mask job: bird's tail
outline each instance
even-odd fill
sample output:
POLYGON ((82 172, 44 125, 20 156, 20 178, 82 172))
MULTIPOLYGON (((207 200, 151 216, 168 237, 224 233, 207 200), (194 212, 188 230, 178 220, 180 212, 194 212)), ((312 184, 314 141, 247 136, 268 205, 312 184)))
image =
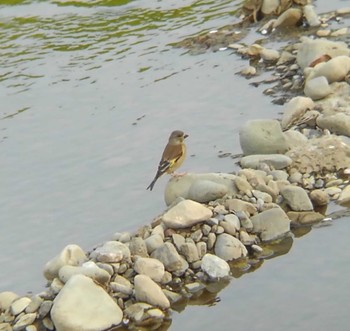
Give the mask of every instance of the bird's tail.
POLYGON ((156 175, 150 184, 147 188, 146 190, 148 190, 148 188, 151 192, 155 184, 158 179, 158 178, 163 174, 159 171, 158 170, 156 175))
POLYGON ((156 177, 155 177, 148 187, 145 189, 148 190, 148 188, 151 192, 158 178, 156 177))

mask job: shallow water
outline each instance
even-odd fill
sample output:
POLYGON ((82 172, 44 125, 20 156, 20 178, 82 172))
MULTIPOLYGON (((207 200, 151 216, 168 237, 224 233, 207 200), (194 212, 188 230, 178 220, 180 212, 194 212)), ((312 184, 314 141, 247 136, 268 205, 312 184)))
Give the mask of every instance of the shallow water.
MULTIPOLYGON (((234 159, 217 157, 221 152, 240 153, 238 130, 246 120, 256 118, 277 118, 281 108, 271 104, 271 99, 262 95, 265 86, 253 89, 244 78, 234 75, 247 64, 229 51, 190 56, 186 50, 174 48, 170 45, 188 36, 229 24, 237 20, 234 14, 239 2, 225 1, 100 1, 30 1, 0 1, 0 93, 1 97, 0 120, 0 216, 0 263, 2 271, 0 278, 0 291, 11 290, 21 293, 41 291, 45 283, 42 273, 43 265, 69 243, 75 243, 87 249, 108 238, 116 231, 133 230, 148 222, 165 208, 162 195, 166 182, 166 177, 160 179, 152 192, 144 190, 152 179, 169 132, 179 128, 190 134, 188 141, 188 157, 181 170, 197 172, 215 171, 228 172, 235 170, 234 159)), ((241 306, 247 309, 237 312, 242 322, 251 318, 255 310, 251 310, 253 296, 258 307, 275 306, 286 314, 292 306, 299 309, 309 307, 306 302, 295 297, 297 281, 312 285, 326 297, 334 294, 334 288, 328 288, 315 276, 310 280, 310 267, 321 256, 334 262, 331 281, 335 284, 342 283, 346 273, 342 261, 349 256, 339 245, 326 245, 317 235, 327 233, 332 238, 343 238, 350 217, 344 217, 329 228, 317 230, 295 242, 290 253, 265 263, 259 270, 234 281, 220 293, 223 301, 210 308, 188 308, 180 315, 175 314, 173 324, 177 329, 188 323, 187 318, 199 314, 204 324, 195 323, 190 329, 204 330, 213 321, 221 321, 223 330, 240 321, 230 320, 233 307, 241 306), (277 278, 282 277, 278 264, 286 273, 283 291, 285 301, 274 298, 266 292, 279 293, 277 278), (255 291, 258 284, 264 284, 265 293, 255 291), (297 269, 300 279, 287 278, 297 269), (301 249, 298 256, 292 254, 301 249)), ((346 1, 329 2, 317 1, 317 12, 323 12, 346 5, 346 1)), ((275 316, 260 312, 258 317, 269 326, 275 316)), ((341 301, 335 317, 342 321, 343 314, 341 301)), ((259 37, 252 33, 246 38, 251 41, 259 37)), ((323 263, 317 263, 311 270, 323 267, 323 263)), ((283 325, 286 330, 293 330, 294 326, 283 325)))

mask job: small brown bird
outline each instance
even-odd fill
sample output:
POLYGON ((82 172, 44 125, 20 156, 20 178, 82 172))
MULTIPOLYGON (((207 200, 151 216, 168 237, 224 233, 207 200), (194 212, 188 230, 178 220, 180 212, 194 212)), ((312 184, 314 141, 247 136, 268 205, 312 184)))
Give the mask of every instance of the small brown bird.
POLYGON ((157 172, 153 180, 146 190, 152 190, 158 178, 162 176, 165 173, 172 174, 175 170, 179 168, 183 162, 186 156, 186 147, 183 140, 189 136, 180 130, 176 130, 171 133, 168 143, 165 148, 160 162, 158 168, 157 172))

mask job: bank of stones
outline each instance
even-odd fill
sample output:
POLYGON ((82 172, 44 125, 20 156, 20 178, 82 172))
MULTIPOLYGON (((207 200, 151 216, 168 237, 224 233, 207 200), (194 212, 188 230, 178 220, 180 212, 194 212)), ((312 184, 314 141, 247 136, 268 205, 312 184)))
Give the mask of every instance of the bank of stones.
MULTIPOLYGON (((115 233, 111 240, 98 246, 90 252, 84 252, 78 245, 68 245, 44 267, 44 275, 48 282, 48 289, 36 295, 21 297, 12 292, 0 292, 0 331, 21 330, 105 330, 121 324, 131 329, 144 325, 156 326, 166 322, 170 311, 178 302, 196 295, 218 280, 229 278, 231 270, 238 263, 247 269, 269 254, 263 243, 282 239, 290 235, 291 227, 314 223, 324 219, 327 206, 330 202, 350 203, 349 179, 350 149, 348 144, 350 135, 350 119, 348 74, 350 69, 350 52, 346 44, 332 40, 301 38, 299 42, 277 51, 257 45, 231 44, 244 35, 235 33, 232 26, 206 35, 186 41, 181 46, 230 47, 243 56, 256 60, 242 73, 255 76, 262 62, 265 69, 274 70, 274 77, 262 83, 277 83, 274 87, 266 90, 266 94, 274 95, 285 104, 281 120, 251 120, 240 130, 240 141, 244 156, 240 161, 242 169, 236 174, 190 174, 170 180, 165 191, 165 201, 170 208, 152 223, 132 233, 115 233), (286 92, 293 94, 297 92, 304 95, 293 97, 286 92)), ((259 30, 263 33, 274 33, 275 29, 288 25, 298 26, 304 19, 309 26, 320 27, 320 21, 327 22, 326 16, 320 20, 311 7, 300 1, 291 3, 285 8, 275 7, 276 1, 257 1, 256 6, 244 8, 248 13, 241 26, 249 20, 256 21, 266 17, 259 30)), ((341 31, 327 31, 324 25, 315 32, 316 36, 340 37, 341 31)), ((337 15, 346 15, 347 11, 338 11, 337 15)))

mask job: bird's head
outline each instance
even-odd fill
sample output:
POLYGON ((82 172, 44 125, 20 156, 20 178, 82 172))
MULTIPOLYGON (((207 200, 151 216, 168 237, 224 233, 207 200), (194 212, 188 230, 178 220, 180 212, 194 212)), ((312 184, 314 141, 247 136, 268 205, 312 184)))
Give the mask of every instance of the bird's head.
POLYGON ((169 143, 174 144, 183 143, 181 142, 185 141, 183 140, 189 136, 182 131, 178 130, 172 132, 169 138, 169 143))

